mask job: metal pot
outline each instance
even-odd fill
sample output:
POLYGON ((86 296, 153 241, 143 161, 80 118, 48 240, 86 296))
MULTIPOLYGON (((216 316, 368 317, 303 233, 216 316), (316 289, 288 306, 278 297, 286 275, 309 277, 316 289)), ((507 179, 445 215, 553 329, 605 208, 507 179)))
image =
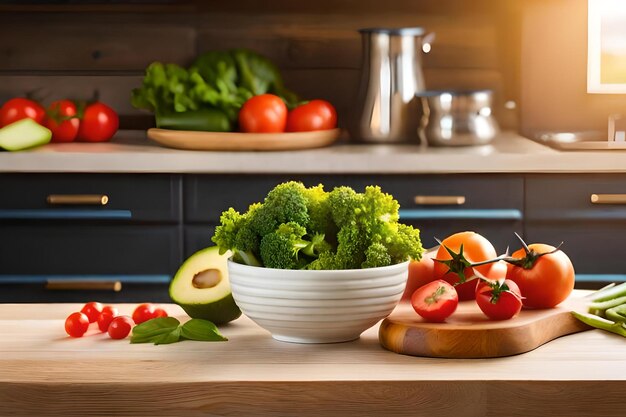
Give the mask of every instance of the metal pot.
POLYGON ((430 44, 435 34, 428 34, 420 27, 392 29, 374 28, 361 30, 363 50, 360 85, 354 114, 349 126, 351 137, 354 141, 369 142, 391 142, 418 141, 416 131, 419 122, 415 116, 418 110, 418 101, 415 94, 425 90, 422 68, 422 54, 430 50, 430 44))
POLYGON ((497 122, 492 115, 492 90, 477 90, 475 91, 429 91, 416 94, 420 101, 421 107, 417 114, 422 114, 418 130, 419 138, 432 146, 459 146, 488 144, 498 134, 499 130, 497 122))

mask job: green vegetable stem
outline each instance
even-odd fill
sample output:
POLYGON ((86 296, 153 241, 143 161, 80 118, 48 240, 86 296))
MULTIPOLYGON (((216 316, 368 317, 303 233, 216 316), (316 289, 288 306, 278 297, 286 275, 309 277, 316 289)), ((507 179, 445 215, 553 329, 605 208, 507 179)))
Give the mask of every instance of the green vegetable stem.
POLYGON ((626 337, 626 324, 609 320, 592 314, 575 312, 573 310, 572 314, 578 319, 584 323, 595 328, 601 329, 626 337))
POLYGON ((605 311, 605 315, 608 320, 611 320, 615 322, 619 322, 623 323, 626 322, 626 304, 621 304, 621 305, 608 309, 605 311))
POLYGON ((594 302, 602 302, 614 299, 620 297, 626 297, 626 282, 618 285, 615 285, 605 289, 600 290, 592 295, 591 300, 594 302))

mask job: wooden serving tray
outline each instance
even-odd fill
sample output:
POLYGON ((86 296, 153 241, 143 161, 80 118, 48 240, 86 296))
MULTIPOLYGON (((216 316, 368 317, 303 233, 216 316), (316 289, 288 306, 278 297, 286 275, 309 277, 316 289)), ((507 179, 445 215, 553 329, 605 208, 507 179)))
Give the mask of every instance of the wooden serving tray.
POLYGON ((273 151, 292 150, 316 148, 328 146, 335 142, 340 137, 341 129, 336 129, 304 132, 272 133, 211 132, 197 131, 186 131, 152 128, 147 131, 148 137, 162 145, 173 148, 188 150, 223 151, 273 151))
POLYGON ((590 327, 579 321, 570 314, 572 310, 584 311, 584 300, 579 297, 571 297, 556 308, 540 310, 522 310, 518 316, 512 319, 503 321, 491 321, 481 312, 475 301, 466 301, 459 303, 457 310, 445 323, 429 323, 423 320, 412 308, 409 302, 403 302, 382 323, 379 330, 379 341, 384 348, 394 352, 407 355, 446 358, 488 358, 514 355, 530 351, 558 337, 590 329, 590 327))

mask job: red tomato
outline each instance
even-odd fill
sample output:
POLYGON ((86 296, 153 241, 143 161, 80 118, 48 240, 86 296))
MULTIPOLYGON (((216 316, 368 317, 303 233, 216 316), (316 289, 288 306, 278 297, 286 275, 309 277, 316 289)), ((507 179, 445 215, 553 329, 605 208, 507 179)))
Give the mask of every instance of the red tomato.
POLYGON ((114 317, 115 317, 119 315, 118 309, 116 307, 110 306, 104 306, 102 310, 101 314, 110 314, 114 317))
POLYGON ((506 320, 515 316, 520 312, 522 305, 521 293, 519 288, 512 280, 489 281, 481 280, 476 289, 476 301, 480 309, 492 320, 506 320))
POLYGON ((285 131, 287 119, 287 107, 280 97, 270 94, 261 94, 253 97, 246 101, 239 112, 239 125, 241 131, 249 133, 279 133, 285 131))
POLYGON ((16 121, 26 118, 30 118, 41 124, 45 116, 45 109, 35 101, 24 98, 13 98, 4 103, 0 109, 0 127, 3 127, 16 121))
POLYGON ((137 306, 132 315, 133 321, 134 319, 135 324, 139 324, 156 317, 156 312, 157 308, 154 304, 148 303, 144 303, 137 306))
POLYGON ((81 312, 85 314, 88 318, 90 324, 97 320, 103 309, 103 305, 98 302, 90 302, 85 304, 81 310, 81 312))
POLYGON ((108 106, 100 102, 96 102, 88 105, 85 109, 80 122, 77 139, 88 142, 102 142, 111 139, 118 129, 119 125, 119 118, 116 112, 108 106))
POLYGON ((85 334, 88 329, 89 325, 89 319, 84 313, 80 312, 75 312, 68 316, 65 322, 65 329, 68 335, 72 337, 81 337, 85 334))
POLYGON ((479 234, 469 231, 454 234, 444 239, 435 257, 434 272, 435 279, 443 279, 455 286, 460 300, 470 300, 475 298, 475 291, 477 283, 475 280, 476 275, 475 270, 484 277, 491 278, 492 263, 473 267, 470 264, 484 261, 496 258, 497 256, 495 249, 491 243, 485 238, 479 234), (461 246, 464 247, 461 254, 461 246))
POLYGON ((289 112, 287 118, 286 131, 291 132, 296 132, 333 129, 337 126, 337 114, 335 108, 328 101, 322 100, 313 100, 295 108, 289 112))
POLYGON ((457 293, 454 287, 444 280, 438 280, 429 283, 417 289, 413 294, 411 298, 411 303, 415 311, 421 316, 428 321, 437 322, 442 322, 456 310, 459 301, 457 293))
POLYGON ((550 245, 537 243, 528 245, 529 253, 523 248, 513 253, 511 257, 516 260, 514 264, 508 264, 507 278, 515 282, 519 287, 524 297, 523 301, 524 307, 537 308, 552 308, 566 299, 573 290, 575 283, 575 272, 571 260, 564 252, 550 245))
POLYGON ((112 314, 109 312, 104 312, 99 315, 99 316, 97 320, 98 328, 99 328, 101 332, 107 332, 110 325, 110 324, 116 316, 112 314))
POLYGON ((71 142, 75 140, 79 130, 80 120, 76 117, 77 109, 75 104, 69 100, 60 100, 52 103, 48 108, 47 114, 43 121, 43 125, 50 129, 52 132, 52 142, 71 142))
POLYGON ((97 324, 101 332, 107 332, 110 324, 113 319, 119 315, 117 308, 110 306, 104 306, 97 320, 97 324))
POLYGON ((409 265, 409 273, 406 287, 401 300, 409 300, 416 289, 434 280, 434 262, 432 258, 436 255, 437 252, 433 250, 424 253, 420 261, 411 261, 409 265))
POLYGON ((160 308, 156 308, 154 312, 154 318, 168 317, 168 314, 164 309, 160 308))
POLYGON ((113 339, 122 339, 128 336, 134 324, 131 318, 127 316, 118 316, 113 319, 110 324, 108 328, 108 332, 109 336, 113 339))

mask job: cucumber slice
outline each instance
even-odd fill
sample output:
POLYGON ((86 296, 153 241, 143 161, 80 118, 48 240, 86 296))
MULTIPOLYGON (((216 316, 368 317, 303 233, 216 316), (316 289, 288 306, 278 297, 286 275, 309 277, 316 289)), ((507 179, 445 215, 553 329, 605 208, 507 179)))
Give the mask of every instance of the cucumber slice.
POLYGON ((0 129, 0 148, 10 151, 17 151, 42 145, 50 142, 52 135, 51 131, 45 127, 40 125, 29 117, 10 124, 0 129))

